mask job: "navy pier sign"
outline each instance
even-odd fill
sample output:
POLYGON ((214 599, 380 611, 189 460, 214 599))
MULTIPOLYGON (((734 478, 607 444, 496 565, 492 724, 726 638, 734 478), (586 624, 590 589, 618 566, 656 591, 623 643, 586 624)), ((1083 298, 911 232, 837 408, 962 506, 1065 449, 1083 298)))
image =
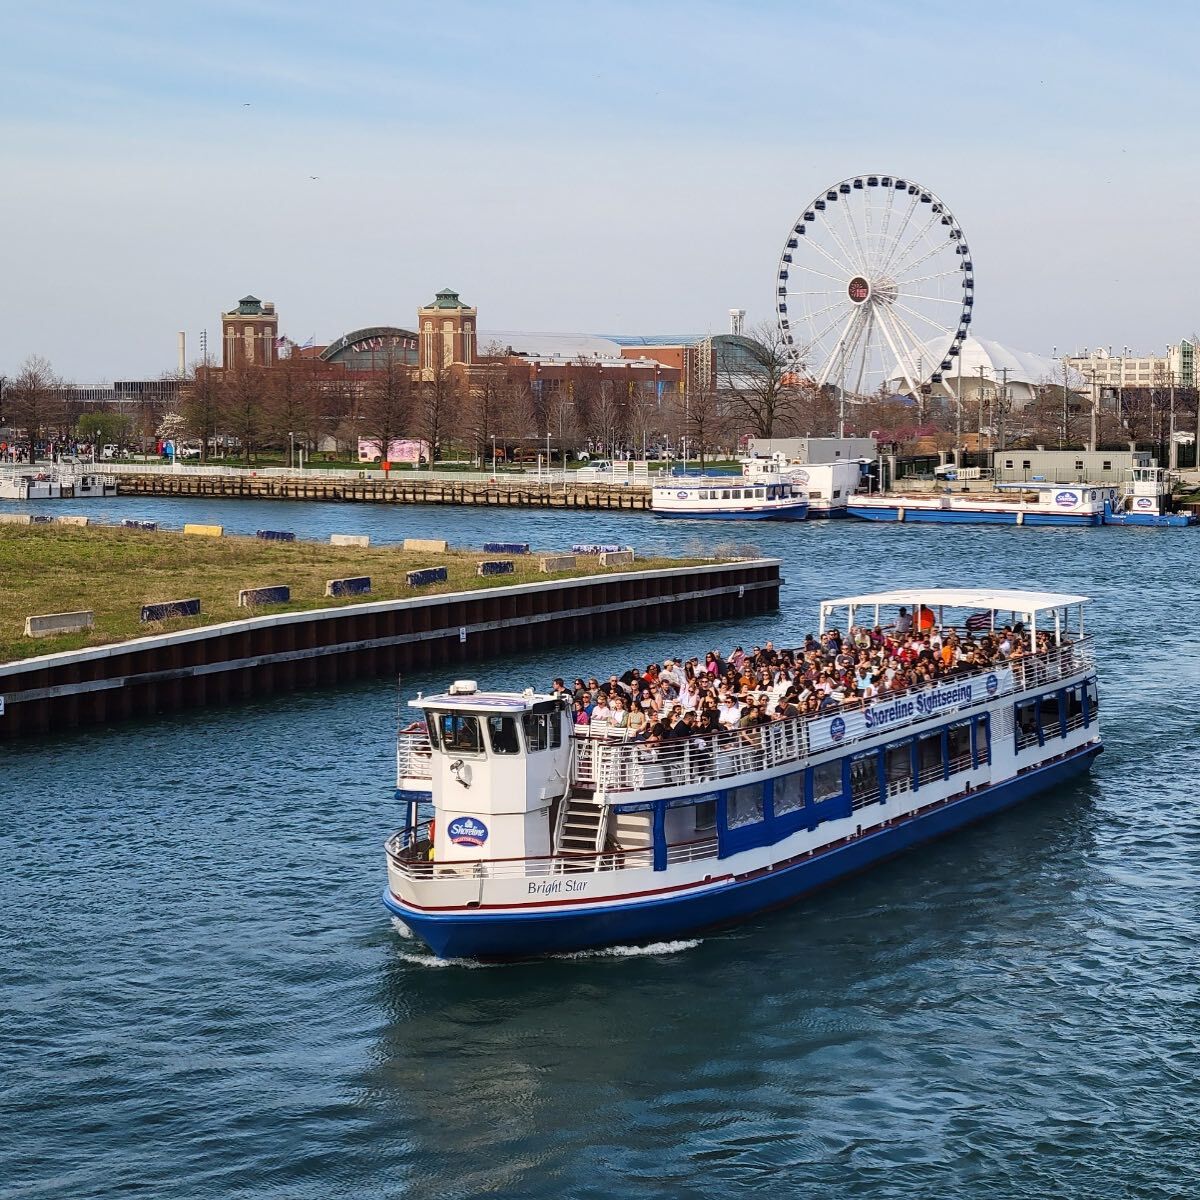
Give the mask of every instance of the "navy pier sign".
POLYGON ((145 622, 159 621, 174 618, 200 615, 201 609, 201 601, 197 598, 142 605, 140 621, 145 622))

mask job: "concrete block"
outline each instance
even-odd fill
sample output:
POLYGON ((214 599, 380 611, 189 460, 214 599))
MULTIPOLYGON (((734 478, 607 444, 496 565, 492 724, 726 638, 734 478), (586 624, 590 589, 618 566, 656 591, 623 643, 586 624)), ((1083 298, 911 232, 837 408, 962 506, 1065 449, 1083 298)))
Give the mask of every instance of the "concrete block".
POLYGON ((140 618, 142 622, 151 622, 180 617, 199 615, 201 610, 201 601, 197 598, 150 604, 142 606, 140 618))
POLYGON ((131 519, 123 519, 120 523, 123 528, 135 529, 143 531, 158 531, 158 523, 155 521, 150 521, 131 519))
POLYGON ((54 517, 49 514, 34 514, 30 516, 30 524, 49 524, 54 521, 54 517))
POLYGON ((30 514, 16 514, 0 513, 0 523, 4 524, 25 525, 29 525, 33 522, 30 514))
POLYGON ((576 556, 571 554, 544 556, 539 559, 540 572, 549 573, 575 569, 577 564, 576 556))
POLYGON ((371 577, 351 577, 342 579, 327 580, 325 596, 338 597, 369 594, 371 590, 371 577))
POLYGON ((239 590, 238 597, 238 607, 253 607, 259 605, 285 603, 290 600, 290 587, 285 585, 263 587, 239 590))
POLYGON ((330 536, 330 544, 337 546, 343 546, 368 547, 370 544, 370 539, 368 535, 348 535, 335 533, 330 536))
POLYGON ((213 537, 221 537, 223 534, 223 527, 219 525, 212 525, 188 523, 183 526, 183 533, 193 535, 213 537))
POLYGON ((55 523, 68 526, 77 526, 86 527, 89 523, 89 517, 81 515, 64 515, 55 517, 55 523))
POLYGON ((633 565, 635 557, 633 550, 629 549, 606 551, 601 552, 599 556, 599 565, 603 567, 626 565, 633 565))
POLYGON ((440 566, 410 571, 406 573, 408 587, 422 586, 439 582, 445 582, 448 577, 448 569, 444 566, 440 566))
POLYGON ((485 542, 482 548, 485 553, 504 554, 530 554, 530 545, 526 543, 504 542, 485 542))
POLYGON ((586 556, 594 556, 609 552, 615 552, 631 548, 617 544, 578 544, 572 546, 571 552, 577 555, 586 556))
POLYGON ((443 539, 428 539, 406 538, 403 543, 403 550, 408 551, 417 551, 435 553, 445 553, 447 549, 447 541, 443 539))
POLYGON ((512 560, 490 560, 477 562, 477 576, 492 576, 514 573, 514 564, 512 560))
POLYGON ((94 624, 94 612, 90 610, 31 616, 27 617, 25 623, 25 637, 43 637, 61 633, 82 631, 92 628, 94 624))
POLYGON ((285 542, 294 542, 296 538, 295 532, 272 530, 256 530, 256 537, 261 540, 285 542))

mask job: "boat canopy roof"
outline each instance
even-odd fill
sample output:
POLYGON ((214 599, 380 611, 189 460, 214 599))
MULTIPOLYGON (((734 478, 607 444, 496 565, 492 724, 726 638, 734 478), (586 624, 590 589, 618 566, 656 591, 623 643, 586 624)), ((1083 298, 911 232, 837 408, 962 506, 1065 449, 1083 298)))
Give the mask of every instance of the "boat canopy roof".
POLYGON ((468 691, 443 693, 430 696, 419 696, 408 703, 410 707, 426 710, 430 709, 480 713, 486 711, 517 714, 536 710, 548 705, 556 708, 561 704, 553 695, 536 693, 530 689, 522 693, 468 691))
POLYGON ((822 616, 836 609, 868 605, 935 608, 944 607, 979 610, 1032 613, 1088 603, 1089 598, 1081 595, 1016 589, 954 588, 931 587, 906 589, 867 594, 823 601, 821 605, 822 616))

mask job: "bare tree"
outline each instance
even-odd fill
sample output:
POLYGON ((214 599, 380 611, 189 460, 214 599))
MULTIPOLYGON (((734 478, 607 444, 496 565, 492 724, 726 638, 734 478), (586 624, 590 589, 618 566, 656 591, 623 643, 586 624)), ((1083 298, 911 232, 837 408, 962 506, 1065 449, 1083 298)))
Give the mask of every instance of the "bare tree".
POLYGON ((729 415, 743 430, 761 438, 770 438, 775 435, 777 425, 781 426, 797 415, 799 397, 796 373, 790 350, 778 326, 770 322, 764 322, 755 328, 750 336, 723 339, 717 362, 718 386, 724 396, 729 415))
POLYGON ((689 458, 694 453, 699 459, 701 471, 707 458, 711 458, 729 434, 728 417, 721 399, 714 389, 699 389, 675 394, 672 405, 675 426, 682 439, 686 439, 689 458))
POLYGON ((416 388, 414 427, 429 446, 431 464, 444 455, 443 443, 455 423, 456 407, 461 398, 462 390, 459 379, 447 365, 426 368, 423 378, 416 388))
POLYGON ((365 387, 362 408, 363 427, 365 436, 376 443, 381 457, 387 460, 391 443, 411 430, 414 417, 414 392, 411 368, 393 348, 389 347, 377 358, 375 371, 365 387))
POLYGON ((48 360, 36 355, 26 358, 17 376, 6 387, 6 414, 9 421, 17 430, 22 431, 29 445, 31 462, 34 445, 59 424, 59 401, 62 384, 48 360))
POLYGON ((182 382, 179 409, 187 435, 198 440, 200 449, 200 463, 205 462, 208 456, 210 442, 214 440, 220 428, 224 395, 217 373, 209 367, 193 367, 192 373, 182 382))
POLYGON ((265 393, 268 385, 263 370, 250 366, 240 365, 234 369, 224 373, 221 386, 221 406, 223 421, 231 434, 240 440, 244 464, 248 466, 260 445, 265 427, 265 393))
POLYGON ((266 420, 268 429, 281 446, 286 445, 289 449, 296 439, 307 451, 315 448, 323 397, 310 363, 296 355, 280 360, 270 373, 270 385, 266 398, 266 420))

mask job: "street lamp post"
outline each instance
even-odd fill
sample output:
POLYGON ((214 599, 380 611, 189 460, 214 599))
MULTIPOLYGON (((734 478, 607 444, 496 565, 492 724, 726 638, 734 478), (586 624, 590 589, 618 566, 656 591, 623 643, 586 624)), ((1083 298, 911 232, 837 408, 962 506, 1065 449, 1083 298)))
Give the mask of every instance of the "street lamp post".
POLYGON ((496 437, 495 435, 491 435, 490 439, 492 443, 492 473, 493 481, 495 481, 497 470, 497 460, 496 437))
POLYGON ((294 457, 295 453, 294 444, 294 432, 289 430, 289 470, 294 469, 294 457))

